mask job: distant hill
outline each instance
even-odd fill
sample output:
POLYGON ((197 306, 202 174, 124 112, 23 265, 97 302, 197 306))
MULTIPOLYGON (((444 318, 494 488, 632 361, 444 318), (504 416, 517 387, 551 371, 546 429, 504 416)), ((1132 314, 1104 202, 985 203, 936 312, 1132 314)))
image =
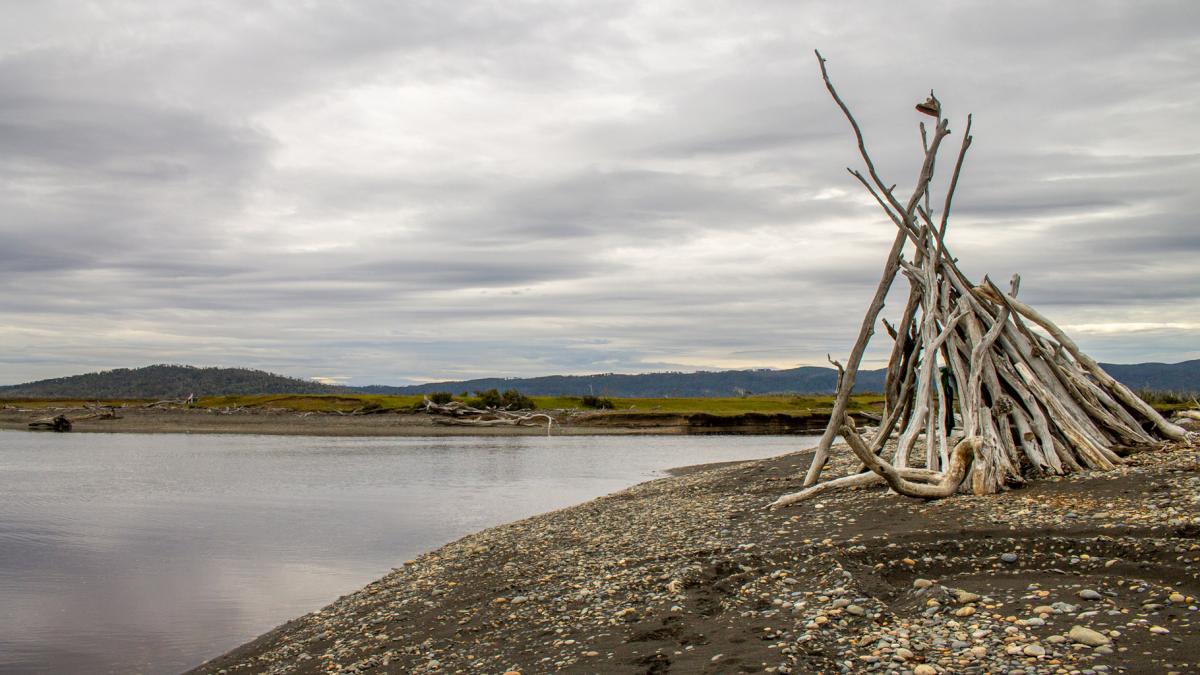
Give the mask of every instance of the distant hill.
MULTIPOLYGON (((432 383, 400 387, 384 386, 358 387, 357 391, 385 394, 423 394, 441 391, 453 392, 516 388, 526 395, 551 395, 580 396, 588 394, 622 397, 719 397, 739 396, 745 393, 832 393, 836 383, 836 373, 832 368, 800 367, 786 370, 740 370, 690 373, 670 372, 631 375, 619 374, 603 374, 579 376, 552 376, 529 378, 490 378, 432 383)), ((1135 389, 1182 392, 1200 392, 1200 359, 1174 364, 1151 363, 1137 364, 1100 364, 1116 379, 1135 389)), ((878 392, 883 390, 884 369, 860 371, 856 377, 855 392, 878 392)))
POLYGON ((1104 369, 1117 380, 1134 389, 1148 389, 1158 391, 1200 394, 1200 359, 1173 364, 1155 363, 1127 364, 1101 364, 1104 369))
MULTIPOLYGON (((351 392, 402 395, 515 388, 528 395, 643 397, 728 397, 746 394, 789 393, 833 393, 837 374, 832 368, 804 367, 781 370, 746 370, 593 375, 522 378, 489 378, 399 386, 341 387, 272 374, 264 371, 236 368, 199 368, 190 366, 156 365, 133 369, 121 369, 0 387, 0 398, 181 398, 193 393, 198 396, 254 394, 331 394, 351 392)), ((1185 393, 1200 393, 1200 359, 1174 364, 1151 363, 1135 364, 1101 364, 1111 375, 1132 388, 1185 393)), ((884 381, 884 370, 859 371, 855 388, 857 392, 881 392, 884 381)))
POLYGON ((345 388, 277 375, 263 371, 239 368, 202 368, 178 365, 153 365, 134 369, 119 369, 0 387, 0 398, 74 398, 89 399, 112 398, 183 398, 193 393, 197 396, 255 394, 322 394, 347 392, 345 388))
MULTIPOLYGON (((443 391, 453 392, 516 388, 526 395, 555 395, 578 396, 590 394, 601 396, 634 397, 726 397, 752 393, 831 393, 836 385, 836 370, 820 367, 800 367, 786 370, 755 370, 705 371, 691 373, 669 372, 642 374, 604 374, 577 376, 550 376, 530 378, 488 378, 397 387, 383 386, 358 387, 358 391, 392 394, 421 394, 443 391)), ((882 390, 884 370, 859 372, 855 389, 862 392, 882 390)))

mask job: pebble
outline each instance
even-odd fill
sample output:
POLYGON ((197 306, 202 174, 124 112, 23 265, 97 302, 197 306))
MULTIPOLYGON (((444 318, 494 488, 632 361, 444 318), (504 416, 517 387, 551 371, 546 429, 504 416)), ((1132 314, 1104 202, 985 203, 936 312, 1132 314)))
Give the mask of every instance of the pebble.
POLYGON ((1025 655, 1032 656, 1042 656, 1046 654, 1045 648, 1036 644, 1031 644, 1024 647, 1022 651, 1025 655))
POLYGON ((958 590, 956 593, 956 598, 960 603, 967 604, 976 602, 982 599, 980 595, 964 590, 958 590))
POLYGON ((1102 599, 1102 595, 1096 591, 1091 589, 1082 589, 1077 594, 1081 599, 1090 600, 1098 600, 1102 599))
POLYGON ((1011 564, 1017 562, 1018 558, 1017 554, 1009 552, 1010 553, 1005 553, 1000 556, 1001 561, 1007 563, 1011 564))
POLYGON ((1101 633, 1092 629, 1082 626, 1074 625, 1068 633, 1068 637, 1074 641, 1086 645, 1095 647, 1096 646, 1106 645, 1110 643, 1110 639, 1101 633))
POLYGON ((913 671, 914 675, 937 675, 937 671, 936 668, 928 664, 921 664, 916 666, 913 671))

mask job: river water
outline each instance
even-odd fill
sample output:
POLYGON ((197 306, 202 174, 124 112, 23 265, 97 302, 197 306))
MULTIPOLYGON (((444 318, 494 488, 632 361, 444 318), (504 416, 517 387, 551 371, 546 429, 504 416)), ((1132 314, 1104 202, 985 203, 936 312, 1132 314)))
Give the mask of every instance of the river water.
POLYGON ((677 436, 350 438, 163 434, 39 434, 0 431, 0 673, 177 673, 240 644, 296 616, 312 611, 379 577, 408 559, 479 529, 578 503, 656 477, 672 466, 771 456, 815 445, 815 436, 677 436))

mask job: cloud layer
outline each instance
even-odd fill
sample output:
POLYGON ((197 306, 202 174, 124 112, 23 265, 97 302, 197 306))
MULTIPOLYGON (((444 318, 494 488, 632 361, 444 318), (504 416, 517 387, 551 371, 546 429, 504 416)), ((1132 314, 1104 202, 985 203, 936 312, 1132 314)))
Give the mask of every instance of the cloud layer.
POLYGON ((1073 331, 1084 348, 1106 362, 1200 358, 1200 227, 1200 66, 1195 3, 923 3, 919 12, 890 3, 729 2, 499 3, 204 3, 43 3, 5 6, 0 26, 0 378, 5 383, 155 362, 253 366, 297 376, 377 384, 473 376, 799 365, 848 351, 894 231, 843 169, 858 164, 851 134, 819 80, 812 49, 821 48, 842 94, 855 111, 886 179, 907 189, 920 160, 914 103, 934 86, 960 134, 968 111, 975 113, 974 136, 949 235, 968 274, 1023 275, 1023 295, 1073 331))

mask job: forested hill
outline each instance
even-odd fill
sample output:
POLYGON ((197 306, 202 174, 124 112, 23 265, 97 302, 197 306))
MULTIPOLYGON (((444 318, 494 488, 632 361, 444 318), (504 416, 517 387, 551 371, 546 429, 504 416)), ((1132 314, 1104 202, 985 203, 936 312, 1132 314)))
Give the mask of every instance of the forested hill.
POLYGON ((1173 364, 1155 363, 1129 364, 1100 364, 1104 369, 1117 380, 1136 390, 1145 389, 1157 391, 1200 394, 1200 359, 1173 364))
MULTIPOLYGON (((197 396, 255 394, 333 394, 340 393, 419 394, 446 391, 451 393, 516 389, 527 395, 607 396, 622 397, 720 397, 774 393, 832 393, 837 377, 833 368, 805 367, 782 370, 749 370, 651 373, 647 374, 607 374, 521 378, 491 378, 401 386, 339 387, 242 368, 200 368, 188 366, 158 365, 134 369, 121 369, 0 387, 0 398, 181 398, 193 393, 197 396)), ((1101 364, 1113 376, 1132 388, 1184 393, 1200 393, 1200 359, 1179 363, 1101 364)), ((884 370, 859 371, 855 388, 859 393, 882 390, 884 370)))
POLYGON ((120 369, 0 387, 0 398, 77 398, 88 399, 153 398, 157 399, 182 398, 192 394, 199 396, 239 394, 321 394, 346 392, 345 388, 277 375, 263 371, 239 368, 204 368, 176 365, 154 365, 135 369, 120 369))
MULTIPOLYGON (((559 395, 580 396, 590 394, 601 396, 634 397, 721 397, 738 396, 749 393, 831 393, 836 385, 836 370, 820 367, 801 367, 787 370, 754 370, 704 371, 691 373, 669 372, 642 374, 603 374, 576 376, 550 376, 530 378, 490 378, 399 387, 376 386, 358 388, 370 393, 419 394, 446 391, 453 392, 516 388, 526 395, 559 395)), ((859 372, 855 391, 881 391, 883 384, 883 370, 859 372)))
MULTIPOLYGON (((588 394, 622 397, 713 397, 738 396, 747 393, 832 393, 836 383, 836 370, 819 367, 800 367, 786 370, 742 370, 688 373, 672 372, 630 375, 622 374, 605 374, 578 376, 553 376, 529 378, 492 378, 445 382, 399 387, 382 386, 360 387, 358 391, 392 394, 419 394, 443 391, 454 393, 515 388, 527 395, 558 395, 579 396, 588 394)), ((1174 364, 1151 363, 1137 364, 1100 364, 1114 377, 1132 388, 1176 392, 1200 392, 1200 359, 1174 364)), ((858 372, 855 385, 856 392, 879 392, 883 389, 884 373, 883 369, 858 372)))

